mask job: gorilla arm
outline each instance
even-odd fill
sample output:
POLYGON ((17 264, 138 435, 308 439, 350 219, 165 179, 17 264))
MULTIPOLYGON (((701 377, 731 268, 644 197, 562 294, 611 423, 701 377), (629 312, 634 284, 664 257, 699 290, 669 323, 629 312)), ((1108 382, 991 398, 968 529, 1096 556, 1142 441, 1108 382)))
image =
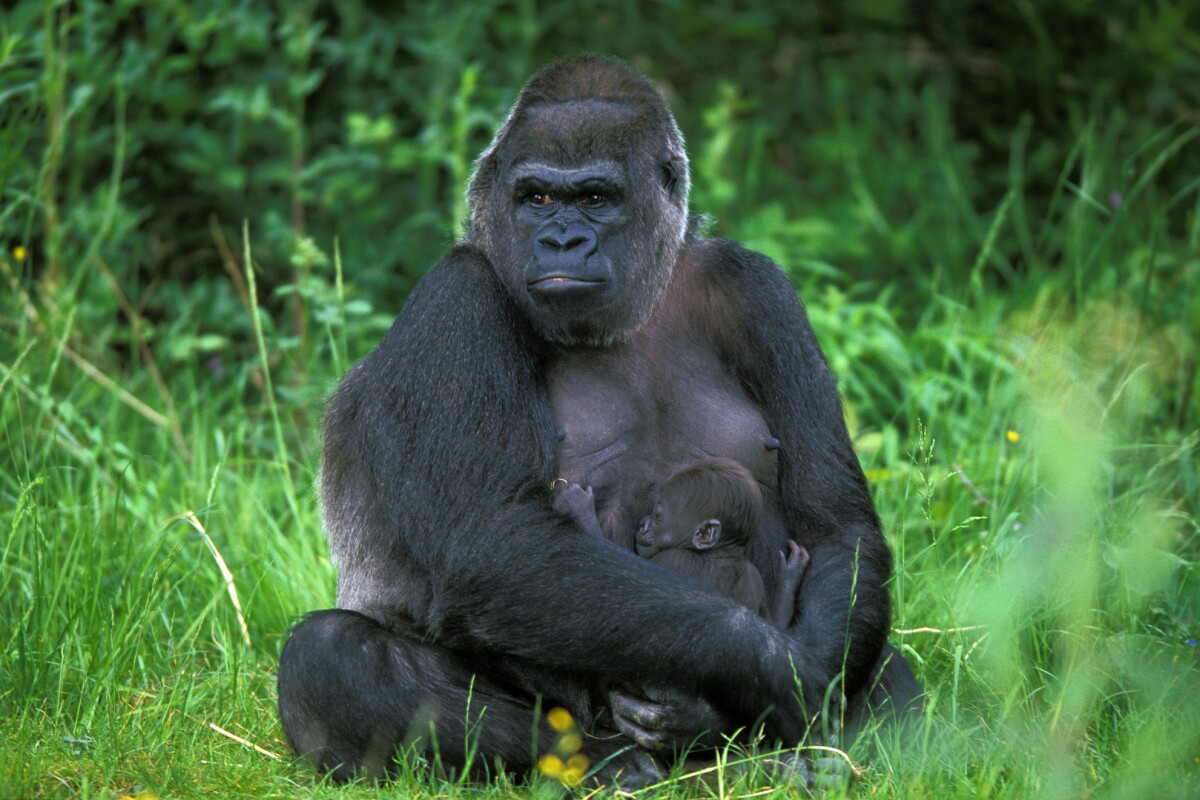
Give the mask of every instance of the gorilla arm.
MULTIPOLYGON (((794 605, 799 609, 789 628, 790 651, 802 714, 809 722, 824 710, 829 688, 838 689, 829 700, 856 696, 865 686, 885 644, 890 620, 890 603, 885 584, 891 573, 891 558, 863 475, 846 431, 836 386, 795 291, 775 263, 730 241, 691 239, 685 256, 698 262, 702 291, 694 316, 705 321, 721 359, 738 378, 750 399, 759 407, 773 436, 780 440, 778 490, 780 510, 789 537, 807 551, 808 560, 794 605)), ((652 688, 641 698, 616 689, 610 696, 619 730, 651 750, 681 740, 679 733, 707 718, 703 701, 678 692, 678 686, 652 688)), ((796 703, 784 700, 765 720, 767 732, 791 744, 804 737, 807 727, 796 723, 796 703)), ((735 675, 728 688, 732 695, 747 690, 744 678, 735 675)), ((919 687, 904 666, 909 683, 896 688, 919 697, 919 687)))
MULTIPOLYGON (((634 682, 649 681, 722 702, 721 713, 736 724, 750 723, 772 705, 784 705, 793 688, 794 643, 755 614, 680 576, 669 574, 606 541, 588 535, 550 506, 549 487, 555 473, 556 438, 539 362, 545 353, 540 340, 528 330, 481 253, 465 245, 454 250, 421 281, 382 343, 348 375, 333 399, 327 418, 321 488, 326 527, 339 571, 338 606, 366 614, 386 626, 393 620, 409 620, 432 642, 465 655, 510 654, 540 667, 634 682)), ((804 720, 799 711, 785 712, 787 738, 799 740, 804 720)))
POLYGON ((811 556, 799 593, 800 612, 790 629, 804 657, 797 669, 808 699, 815 688, 819 697, 839 673, 843 673, 841 691, 849 697, 864 684, 885 643, 890 621, 890 600, 885 585, 891 574, 891 557, 863 474, 849 439, 834 378, 827 365, 796 293, 780 269, 765 257, 724 240, 710 240, 701 244, 712 288, 708 301, 721 307, 710 311, 707 318, 728 321, 718 332, 723 360, 735 369, 752 400, 760 407, 774 436, 780 440, 778 493, 787 531, 811 556))

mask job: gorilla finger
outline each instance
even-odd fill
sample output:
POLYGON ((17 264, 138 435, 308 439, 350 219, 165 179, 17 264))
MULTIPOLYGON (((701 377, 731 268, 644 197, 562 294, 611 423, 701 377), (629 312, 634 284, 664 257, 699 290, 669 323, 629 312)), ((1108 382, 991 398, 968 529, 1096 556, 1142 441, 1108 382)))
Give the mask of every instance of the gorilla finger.
POLYGON ((799 546, 793 540, 787 540, 787 549, 781 553, 781 563, 784 569, 795 565, 798 556, 799 546))
POLYGON ((614 712, 613 717, 613 723, 620 732, 646 750, 653 752, 668 750, 673 745, 673 740, 663 732, 644 728, 614 712))
POLYGON ((609 700, 612 711, 615 717, 623 718, 638 725, 653 729, 661 728, 665 720, 664 706, 628 692, 620 688, 612 688, 609 694, 609 700))
POLYGON ((605 787, 617 787, 626 792, 642 789, 659 782, 663 779, 663 774, 648 753, 640 747, 630 747, 618 752, 601 761, 593 770, 590 775, 591 780, 605 787))

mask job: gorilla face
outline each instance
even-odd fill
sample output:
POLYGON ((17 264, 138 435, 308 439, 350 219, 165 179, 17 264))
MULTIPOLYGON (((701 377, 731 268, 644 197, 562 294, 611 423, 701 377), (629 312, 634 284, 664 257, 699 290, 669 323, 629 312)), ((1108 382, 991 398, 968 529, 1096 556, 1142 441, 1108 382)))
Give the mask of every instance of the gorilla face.
POLYGON ((636 551, 641 558, 651 558, 664 550, 685 549, 700 552, 716 547, 720 543, 721 523, 711 514, 712 509, 700 508, 696 502, 675 494, 665 494, 655 503, 652 514, 643 518, 636 536, 636 551))
POLYGON ((513 171, 514 239, 528 244, 532 251, 524 267, 525 288, 534 306, 557 320, 583 320, 601 312, 618 298, 616 269, 611 253, 623 249, 619 244, 626 234, 630 216, 624 202, 626 182, 623 171, 618 164, 605 163, 570 169, 532 163, 513 171))
POLYGON ((664 167, 645 169, 629 159, 587 159, 580 162, 551 162, 539 157, 535 147, 532 158, 515 162, 500 179, 493 196, 506 213, 490 238, 492 263, 513 297, 545 339, 562 344, 606 346, 626 339, 644 323, 671 276, 682 239, 682 229, 670 225, 669 191, 660 178, 664 167))
POLYGON ((582 74, 566 81, 560 68, 552 67, 532 80, 478 162, 469 187, 471 218, 467 241, 483 249, 513 299, 545 339, 559 344, 605 346, 628 339, 646 320, 669 281, 685 235, 689 175, 682 139, 661 94, 643 77, 617 64, 599 61, 582 74))

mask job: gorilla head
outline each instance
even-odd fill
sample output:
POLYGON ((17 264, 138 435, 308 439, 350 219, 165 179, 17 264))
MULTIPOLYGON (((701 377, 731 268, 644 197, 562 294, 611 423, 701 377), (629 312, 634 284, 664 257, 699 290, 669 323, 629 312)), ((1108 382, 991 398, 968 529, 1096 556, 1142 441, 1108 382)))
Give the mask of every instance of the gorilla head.
POLYGON ((668 281, 686 231, 689 173, 682 135, 662 95, 645 77, 619 62, 590 57, 556 63, 531 78, 487 150, 479 157, 469 186, 470 224, 467 240, 485 251, 510 294, 545 339, 562 344, 608 345, 626 339, 643 324, 668 281))
POLYGON ((652 558, 663 551, 680 548, 698 552, 709 550, 741 554, 754 538, 761 524, 763 498, 756 480, 743 465, 730 459, 714 458, 694 462, 674 472, 655 493, 653 512, 642 520, 636 539, 637 553, 644 558, 652 558))

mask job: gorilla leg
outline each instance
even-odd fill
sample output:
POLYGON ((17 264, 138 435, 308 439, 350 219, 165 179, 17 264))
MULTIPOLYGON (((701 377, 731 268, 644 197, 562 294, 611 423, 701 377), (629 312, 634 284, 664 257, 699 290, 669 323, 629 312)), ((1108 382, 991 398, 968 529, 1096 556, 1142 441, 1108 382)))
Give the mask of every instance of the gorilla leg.
POLYGON ((870 681, 850 698, 846 717, 847 741, 852 740, 855 734, 874 719, 903 724, 918 717, 924 704, 923 691, 910 665, 895 646, 886 644, 872 670, 870 681))
POLYGON ((395 770, 394 757, 401 748, 438 760, 445 769, 462 770, 476 745, 516 770, 527 770, 532 761, 531 738, 535 729, 532 704, 519 703, 482 679, 474 680, 459 657, 416 638, 382 627, 372 619, 351 611, 333 610, 311 614, 294 629, 280 656, 279 699, 282 725, 292 748, 341 780, 363 775, 379 778, 395 770), (479 724, 486 712, 486 725, 479 724))
MULTIPOLYGON (((824 732, 830 738, 809 743, 829 744, 847 749, 861 733, 875 725, 897 726, 901 732, 911 725, 919 724, 923 700, 923 692, 909 664, 894 646, 886 644, 872 669, 870 681, 851 696, 847 702, 844 723, 840 733, 834 728, 824 732)), ((841 757, 818 754, 786 754, 775 764, 777 778, 806 787, 811 795, 844 791, 856 774, 849 763, 841 757)))
MULTIPOLYGON (((524 696, 471 669, 462 657, 421 639, 416 633, 386 628, 366 616, 342 609, 312 613, 295 627, 281 654, 278 687, 281 722, 291 747, 340 781, 362 776, 381 778, 397 772, 397 754, 419 755, 447 772, 487 773, 494 759, 521 775, 560 737, 536 711, 533 694, 524 696), (471 755, 487 754, 472 763, 471 755)), ((628 789, 645 784, 658 777, 652 762, 640 751, 629 751, 614 758, 597 778, 618 781, 628 789)), ((585 735, 582 751, 593 765, 630 743, 624 736, 604 740, 585 735)), ((536 682, 537 676, 502 667, 498 671, 536 682)))

